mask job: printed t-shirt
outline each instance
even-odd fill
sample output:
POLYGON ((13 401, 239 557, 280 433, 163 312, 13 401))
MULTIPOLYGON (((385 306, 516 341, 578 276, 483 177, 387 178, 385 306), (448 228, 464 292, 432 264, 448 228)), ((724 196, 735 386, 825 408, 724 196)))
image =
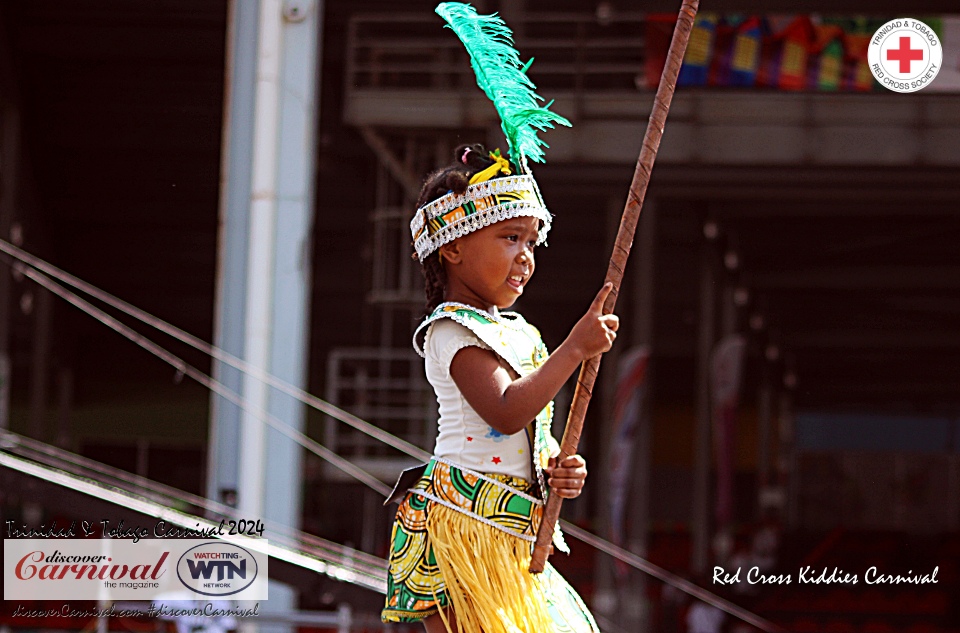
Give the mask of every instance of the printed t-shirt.
POLYGON ((439 426, 434 455, 473 470, 490 473, 501 473, 532 481, 530 447, 527 433, 523 431, 510 435, 501 434, 484 421, 463 396, 450 375, 450 366, 455 355, 463 348, 473 346, 490 350, 472 331, 450 319, 440 319, 429 325, 424 346, 426 375, 437 396, 439 408, 439 426))

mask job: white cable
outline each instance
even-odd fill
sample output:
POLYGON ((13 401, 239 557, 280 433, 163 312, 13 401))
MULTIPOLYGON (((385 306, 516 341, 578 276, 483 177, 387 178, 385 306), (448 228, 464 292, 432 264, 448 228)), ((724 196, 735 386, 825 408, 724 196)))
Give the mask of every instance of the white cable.
MULTIPOLYGON (((131 494, 136 494, 158 503, 166 503, 171 506, 182 501, 227 518, 241 518, 237 509, 139 476, 101 463, 22 435, 3 430, 0 434, 0 447, 47 466, 61 470, 73 475, 99 481, 107 485, 119 486, 125 484, 133 488, 120 488, 131 494)), ((385 561, 377 557, 301 531, 286 525, 264 520, 265 525, 271 534, 271 539, 293 548, 299 545, 306 545, 315 550, 322 550, 332 557, 347 557, 353 560, 363 561, 385 573, 385 561)))
POLYGON ((181 359, 94 306, 71 291, 54 282, 44 274, 17 263, 14 268, 37 283, 95 318, 112 329, 171 365, 181 374, 189 376, 206 387, 327 461, 339 469, 385 496, 391 491, 390 487, 344 458, 264 411, 256 409, 224 385, 196 369, 181 359))
POLYGON ((581 528, 561 519, 562 529, 568 534, 619 560, 664 582, 753 625, 768 633, 786 633, 782 628, 728 601, 723 599, 685 579, 662 568, 581 528))
MULTIPOLYGON (((198 525, 203 529, 214 529, 219 525, 203 518, 190 515, 156 503, 117 488, 105 486, 95 480, 89 480, 43 466, 0 452, 0 465, 122 506, 143 514, 185 527, 193 528, 198 525)), ((343 565, 310 557, 300 552, 256 539, 244 540, 246 546, 280 560, 325 574, 336 579, 359 585, 386 594, 386 580, 379 573, 372 576, 362 569, 350 569, 343 565)))
POLYGON ((362 432, 420 461, 426 461, 430 456, 427 452, 323 400, 188 333, 40 259, 0 238, 0 251, 7 254, 68 285, 78 289, 128 315, 224 363, 256 378, 317 410, 362 432))

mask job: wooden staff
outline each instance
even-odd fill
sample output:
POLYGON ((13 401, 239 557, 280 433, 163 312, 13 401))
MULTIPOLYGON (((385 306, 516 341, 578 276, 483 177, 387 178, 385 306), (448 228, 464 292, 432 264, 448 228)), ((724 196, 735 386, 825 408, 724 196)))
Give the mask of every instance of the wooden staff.
MULTIPOLYGON (((631 248, 641 209, 660 142, 680 69, 699 5, 699 0, 683 0, 654 102, 606 276, 606 282, 612 282, 613 287, 603 306, 604 315, 613 312, 628 256, 631 248)), ((599 367, 601 355, 584 361, 582 366, 557 460, 557 465, 567 457, 576 454, 586 413, 599 367)), ((548 556, 556 524, 559 518, 562 500, 559 495, 550 494, 545 507, 530 566, 531 573, 542 573, 548 556)))

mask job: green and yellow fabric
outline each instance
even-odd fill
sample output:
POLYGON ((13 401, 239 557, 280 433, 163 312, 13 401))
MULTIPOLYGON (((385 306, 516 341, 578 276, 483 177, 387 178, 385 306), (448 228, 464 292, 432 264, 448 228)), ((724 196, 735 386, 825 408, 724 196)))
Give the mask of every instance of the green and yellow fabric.
POLYGON ((492 633, 526 631, 593 633, 599 631, 590 613, 573 588, 549 564, 542 575, 528 573, 531 548, 542 514, 542 503, 535 497, 536 487, 521 479, 505 475, 473 473, 439 460, 432 460, 400 505, 392 536, 386 605, 381 615, 385 622, 417 622, 452 606, 464 631, 492 633))

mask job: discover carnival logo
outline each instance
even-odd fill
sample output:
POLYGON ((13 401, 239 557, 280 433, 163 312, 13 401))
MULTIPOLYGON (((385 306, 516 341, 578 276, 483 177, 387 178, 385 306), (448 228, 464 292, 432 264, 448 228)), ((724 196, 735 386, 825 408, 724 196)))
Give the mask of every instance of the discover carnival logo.
POLYGON ((254 555, 242 547, 227 542, 215 541, 198 545, 185 552, 180 558, 177 565, 177 574, 181 583, 190 590, 206 596, 228 596, 237 594, 253 584, 258 574, 258 565, 254 555))
POLYGON ((49 554, 41 550, 31 551, 18 560, 13 572, 17 580, 25 581, 34 580, 53 582, 65 580, 85 580, 111 582, 123 586, 153 584, 149 581, 157 581, 165 572, 164 563, 170 552, 164 551, 152 565, 139 560, 135 565, 132 560, 127 564, 116 563, 112 557, 104 555, 66 555, 58 549, 49 554))
POLYGON ((243 547, 231 540, 165 539, 117 540, 107 539, 72 539, 53 542, 43 539, 5 539, 3 543, 3 600, 148 600, 188 589, 199 599, 211 596, 227 596, 236 600, 264 600, 268 598, 268 556, 258 551, 268 546, 265 539, 245 540, 243 547))
POLYGON ((942 43, 934 30, 922 21, 911 18, 899 18, 888 22, 878 29, 870 41, 868 49, 868 62, 873 75, 879 83, 889 90, 902 93, 916 92, 929 85, 939 73, 943 57, 942 43))

